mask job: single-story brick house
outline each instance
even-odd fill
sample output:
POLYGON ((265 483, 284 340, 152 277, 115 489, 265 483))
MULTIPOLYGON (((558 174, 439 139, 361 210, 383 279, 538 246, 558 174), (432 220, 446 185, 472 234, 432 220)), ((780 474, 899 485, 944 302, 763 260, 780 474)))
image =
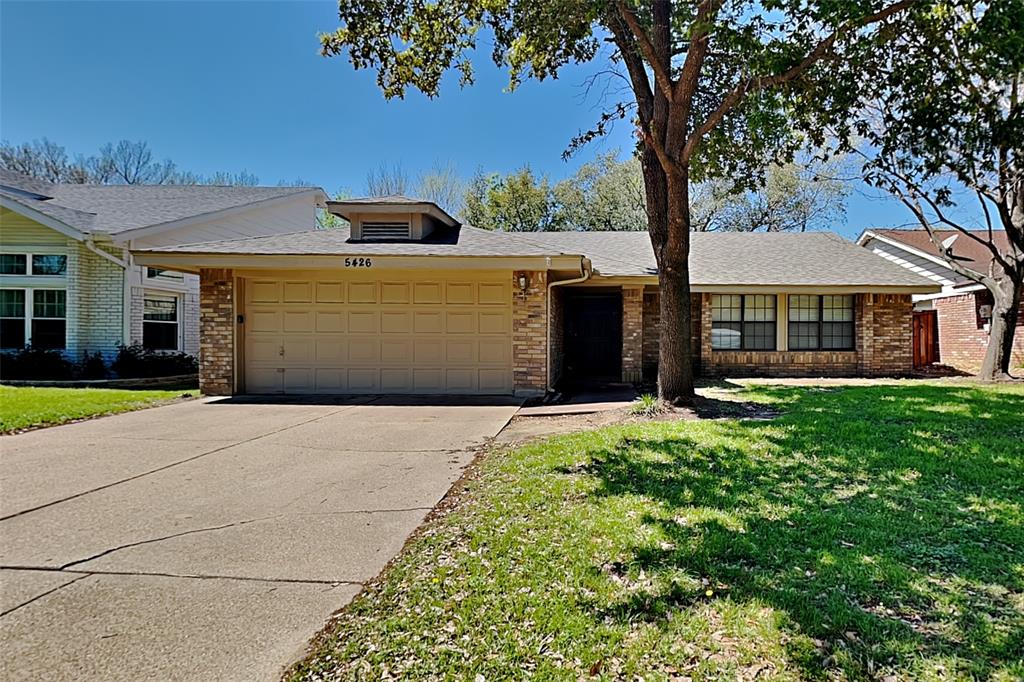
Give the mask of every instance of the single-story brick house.
MULTIPOLYGON (((984 286, 955 272, 949 268, 925 230, 872 228, 864 231, 857 240, 858 244, 891 261, 940 285, 942 290, 934 293, 915 294, 912 298, 915 310, 921 318, 920 323, 930 326, 929 339, 935 340, 928 359, 956 368, 973 371, 981 366, 988 344, 992 310, 992 296, 984 286)), ((992 260, 991 253, 980 243, 956 231, 938 231, 940 242, 952 239, 951 254, 966 267, 986 273, 992 260)), ((1024 300, 1018 318, 1011 362, 1012 366, 1024 366, 1024 300)), ((1003 251, 1009 247, 1005 231, 993 231, 993 241, 1003 251)))
MULTIPOLYGON (((659 315, 657 272, 647 233, 493 233, 461 224, 432 203, 399 197, 328 202, 328 210, 350 221, 347 228, 134 249, 136 263, 199 274, 202 321, 200 380, 205 393, 427 393, 540 394, 562 381, 601 379, 635 382, 656 377, 659 315)), ((911 296, 937 292, 939 285, 829 233, 783 234, 693 234, 692 258, 694 363, 703 374, 834 375, 890 375, 910 372, 911 296)))
POLYGON ((316 225, 316 210, 326 197, 318 187, 245 187, 52 184, 0 169, 0 350, 14 350, 29 344, 41 348, 61 350, 72 360, 97 351, 110 360, 120 345, 140 344, 158 351, 199 352, 199 277, 193 274, 141 265, 133 261, 131 249, 310 229, 316 225))

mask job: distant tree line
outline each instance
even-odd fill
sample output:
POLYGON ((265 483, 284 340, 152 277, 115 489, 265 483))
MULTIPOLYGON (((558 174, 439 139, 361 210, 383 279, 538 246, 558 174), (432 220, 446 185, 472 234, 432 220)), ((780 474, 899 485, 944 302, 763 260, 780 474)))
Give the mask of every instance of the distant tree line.
MULTIPOLYGON (((0 145, 0 167, 32 177, 54 183, 81 184, 216 185, 253 186, 259 183, 258 177, 246 171, 234 172, 220 172, 204 175, 181 169, 170 159, 158 160, 146 142, 125 140, 103 145, 96 154, 87 156, 79 154, 72 157, 63 146, 45 138, 15 145, 4 140, 0 145)), ((288 185, 295 183, 278 183, 288 185)))
MULTIPOLYGON (((365 187, 367 196, 407 195, 432 201, 468 224, 485 229, 523 232, 561 230, 582 231, 637 231, 647 229, 645 194, 640 163, 634 156, 621 160, 618 151, 610 151, 581 166, 572 176, 556 182, 534 173, 527 165, 508 174, 476 172, 468 182, 462 181, 452 164, 437 164, 412 180, 399 164, 383 164, 368 173, 365 187)), ((844 219, 846 200, 851 190, 841 159, 828 162, 793 162, 769 168, 765 184, 755 190, 737 191, 733 182, 709 181, 694 187, 693 231, 802 231, 833 228, 844 219)))

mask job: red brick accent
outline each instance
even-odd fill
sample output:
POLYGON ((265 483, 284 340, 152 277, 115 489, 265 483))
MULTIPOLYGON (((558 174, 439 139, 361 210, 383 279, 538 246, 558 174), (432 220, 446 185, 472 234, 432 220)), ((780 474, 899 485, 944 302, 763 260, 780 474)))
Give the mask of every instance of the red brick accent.
POLYGON ((204 269, 200 273, 200 360, 199 379, 201 392, 206 395, 231 395, 234 391, 234 335, 235 325, 233 299, 234 283, 233 272, 229 269, 204 269))
POLYGON ((702 324, 701 345, 704 360, 701 373, 710 376, 873 376, 907 375, 912 369, 912 302, 909 294, 859 294, 855 303, 856 314, 855 351, 712 351, 711 346, 711 325, 710 294, 704 294, 702 304, 702 324))
POLYGON ((513 285, 513 383, 516 394, 524 395, 533 394, 543 394, 547 388, 547 362, 548 364, 546 299, 547 293, 547 273, 543 271, 517 271, 512 273, 513 285), (529 281, 525 293, 519 286, 519 275, 525 275, 529 281))
MULTIPOLYGON (((989 323, 980 316, 980 306, 992 304, 991 294, 986 290, 933 300, 938 317, 940 363, 968 371, 975 371, 979 369, 986 353, 989 339, 989 323)), ((1010 367, 1024 366, 1024 300, 1019 312, 1010 367)))
POLYGON ((642 379, 643 355, 643 286, 622 286, 622 378, 623 382, 639 383, 642 379))
POLYGON ((902 375, 912 372, 912 319, 913 303, 909 294, 873 294, 872 298, 873 316, 872 353, 867 374, 878 376, 902 375))
POLYGON ((549 372, 551 385, 556 385, 560 379, 564 366, 564 301, 565 295, 562 287, 554 287, 549 290, 551 297, 549 310, 550 318, 549 322, 550 326, 549 372))

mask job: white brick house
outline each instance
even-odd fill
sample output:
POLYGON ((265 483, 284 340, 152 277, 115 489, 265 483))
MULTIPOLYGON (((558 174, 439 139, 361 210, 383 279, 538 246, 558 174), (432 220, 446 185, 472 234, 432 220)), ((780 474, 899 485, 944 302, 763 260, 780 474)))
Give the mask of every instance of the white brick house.
POLYGON ((304 231, 316 226, 316 209, 325 203, 324 191, 314 187, 127 186, 54 185, 0 169, 0 347, 5 351, 31 345, 62 350, 73 360, 98 351, 109 361, 121 345, 140 344, 151 349, 199 354, 199 280, 193 275, 135 265, 130 249, 304 231))

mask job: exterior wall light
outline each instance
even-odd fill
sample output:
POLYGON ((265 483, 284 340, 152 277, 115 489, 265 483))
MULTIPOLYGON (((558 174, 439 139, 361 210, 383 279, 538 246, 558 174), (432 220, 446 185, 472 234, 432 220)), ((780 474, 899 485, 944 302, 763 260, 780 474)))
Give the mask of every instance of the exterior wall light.
POLYGON ((520 273, 518 276, 518 283, 521 293, 525 295, 527 292, 529 285, 529 280, 528 276, 524 273, 520 273))

